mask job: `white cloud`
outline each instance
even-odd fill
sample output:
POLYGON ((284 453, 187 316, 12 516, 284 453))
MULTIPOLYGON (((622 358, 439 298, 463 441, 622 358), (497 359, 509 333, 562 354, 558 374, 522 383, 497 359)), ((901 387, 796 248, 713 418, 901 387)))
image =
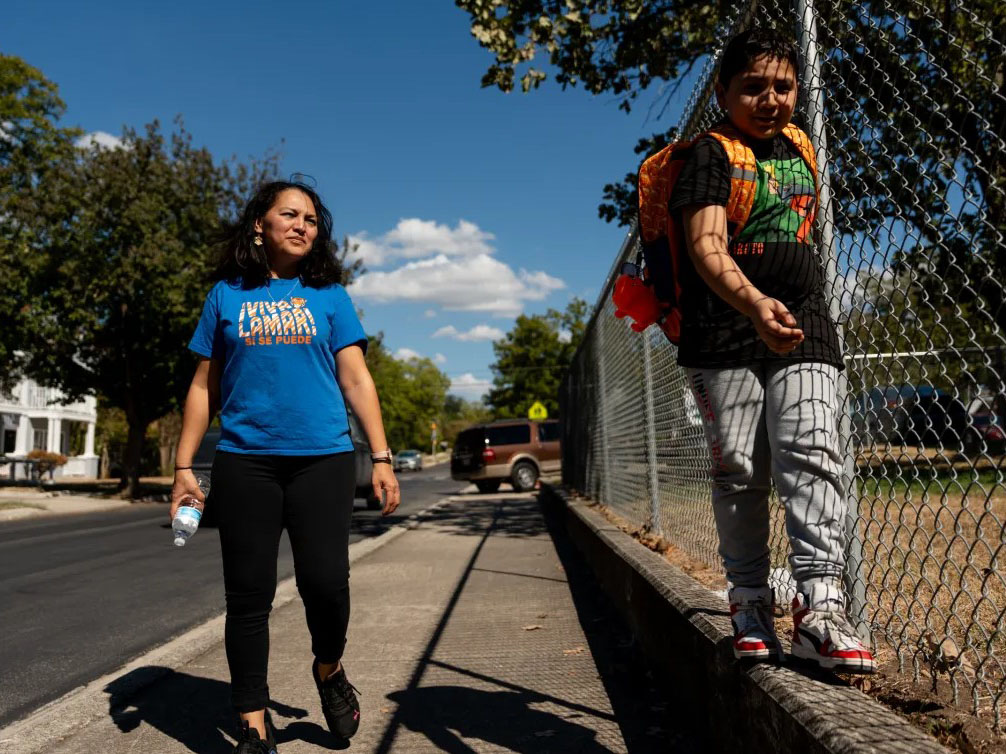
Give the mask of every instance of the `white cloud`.
POLYGON ((443 354, 438 352, 434 356, 433 361, 438 364, 443 364, 447 362, 447 358, 443 354))
POLYGON ((496 237, 492 234, 482 230, 474 223, 461 219, 454 228, 434 221, 417 218, 402 218, 394 229, 376 238, 371 238, 365 232, 349 236, 351 243, 358 244, 357 254, 370 266, 379 266, 396 259, 414 259, 440 254, 452 257, 468 257, 493 254, 494 248, 488 243, 496 237))
POLYGON ((123 141, 119 138, 106 132, 98 130, 81 136, 74 144, 79 148, 88 148, 94 145, 108 149, 123 148, 123 141))
POLYGON ((428 309, 424 312, 424 316, 427 318, 435 318, 437 315, 436 311, 432 309, 428 309))
POLYGON ((558 338, 557 338, 560 343, 570 343, 572 339, 572 335, 571 331, 565 330, 560 330, 558 333, 558 338))
POLYGON ((469 400, 478 400, 491 388, 491 381, 479 379, 469 372, 456 377, 452 378, 451 385, 449 392, 469 400))
POLYGON ((504 337, 504 332, 497 328, 482 324, 473 327, 466 332, 459 331, 452 325, 445 326, 438 329, 431 337, 449 337, 459 341, 466 341, 470 342, 488 340, 497 340, 504 337))
POLYGON ((465 311, 481 311, 504 317, 516 316, 522 312, 524 301, 541 301, 552 292, 565 287, 565 282, 542 271, 531 272, 521 269, 516 275, 510 267, 487 254, 482 254, 458 260, 441 253, 434 257, 410 262, 395 270, 384 272, 370 272, 357 278, 349 289, 353 296, 381 303, 396 301, 433 302, 448 310, 465 311))
POLYGON ((414 358, 422 358, 421 354, 413 350, 406 347, 403 347, 394 352, 394 358, 403 361, 407 361, 414 358))

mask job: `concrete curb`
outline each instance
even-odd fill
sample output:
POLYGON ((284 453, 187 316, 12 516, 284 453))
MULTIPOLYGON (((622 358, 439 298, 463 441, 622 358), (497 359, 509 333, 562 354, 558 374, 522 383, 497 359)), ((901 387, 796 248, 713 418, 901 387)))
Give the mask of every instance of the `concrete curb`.
MULTIPOLYGON (((128 698, 171 673, 173 669, 189 663, 223 640, 225 615, 219 615, 137 658, 114 671, 72 691, 40 708, 24 718, 0 730, 0 751, 4 754, 38 754, 97 719, 108 715, 108 697, 104 690, 112 681, 118 681, 117 692, 128 698), (132 672, 148 666, 148 672, 138 673, 132 672), (129 677, 126 687, 121 685, 125 676, 129 677)), ((353 564, 416 527, 426 517, 448 504, 449 499, 445 498, 416 513, 377 536, 352 543, 349 547, 349 562, 353 564)), ((278 583, 273 603, 274 611, 286 606, 298 596, 294 576, 278 583)))
POLYGON ((740 665, 733 657, 730 645, 732 631, 725 601, 617 528, 584 501, 570 498, 564 491, 543 484, 541 501, 556 512, 592 567, 601 586, 624 617, 646 654, 671 678, 688 679, 688 689, 681 696, 695 705, 695 714, 708 716, 712 751, 791 751, 806 754, 847 754, 865 752, 881 754, 950 754, 948 750, 920 729, 831 674, 802 667, 768 665, 740 665))
MULTIPOLYGON (((6 490, 0 490, 0 503, 15 500, 41 506, 43 508, 17 508, 0 510, 0 524, 10 521, 22 521, 26 519, 48 518, 106 511, 128 507, 135 504, 130 501, 111 498, 102 498, 48 493, 22 494, 11 493, 6 490)), ((137 503, 137 505, 148 505, 148 503, 137 503)))

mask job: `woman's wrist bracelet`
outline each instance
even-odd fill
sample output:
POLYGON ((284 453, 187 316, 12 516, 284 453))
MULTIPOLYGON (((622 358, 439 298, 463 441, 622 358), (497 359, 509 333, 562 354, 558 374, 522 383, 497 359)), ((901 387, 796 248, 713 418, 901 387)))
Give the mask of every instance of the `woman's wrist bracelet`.
POLYGON ((174 469, 176 472, 182 470, 190 470, 194 467, 190 466, 175 466, 174 469))
POLYGON ((371 453, 371 457, 373 461, 384 460, 391 461, 392 457, 392 453, 390 449, 385 450, 371 453))
POLYGON ((372 463, 384 463, 391 464, 392 462, 390 458, 380 457, 378 458, 372 458, 372 463))

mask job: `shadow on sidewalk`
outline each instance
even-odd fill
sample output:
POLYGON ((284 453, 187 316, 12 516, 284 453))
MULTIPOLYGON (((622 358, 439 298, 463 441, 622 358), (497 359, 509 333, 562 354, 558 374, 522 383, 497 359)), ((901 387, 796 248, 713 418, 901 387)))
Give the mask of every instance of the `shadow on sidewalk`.
POLYGON ((461 738, 474 739, 511 750, 531 754, 561 751, 588 754, 609 754, 609 749, 596 742, 594 731, 551 713, 534 709, 528 705, 555 700, 530 691, 487 691, 457 686, 433 686, 394 692, 386 697, 399 705, 398 722, 413 731, 423 733, 436 749, 453 754, 469 754, 476 751, 461 738))
POLYGON ((596 739, 596 731, 575 721, 602 718, 611 719, 612 715, 568 699, 544 695, 521 686, 433 659, 438 645, 471 573, 480 569, 476 567, 483 547, 490 536, 550 537, 559 556, 581 624, 629 753, 701 752, 693 737, 684 734, 685 725, 672 726, 670 696, 664 684, 656 679, 614 609, 605 598, 590 571, 563 528, 550 519, 548 525, 537 500, 494 500, 490 497, 462 507, 446 507, 424 523, 448 532, 481 537, 406 688, 386 696, 398 706, 374 754, 389 754, 400 726, 423 734, 435 748, 454 754, 472 754, 477 750, 463 738, 532 754, 551 752, 609 752, 596 739), (421 686, 423 677, 431 666, 473 678, 481 685, 490 684, 502 690, 490 691, 453 685, 421 686), (560 714, 535 708, 539 703, 561 708, 560 714))
POLYGON ((606 596, 594 576, 591 567, 568 534, 559 510, 540 503, 555 548, 565 573, 578 618, 628 750, 632 754, 666 753, 693 754, 708 751, 693 714, 702 701, 691 697, 687 683, 661 676, 647 659, 619 612, 606 596))
POLYGON ((489 536, 524 538, 543 537, 549 535, 534 501, 511 498, 502 500, 486 495, 478 495, 463 504, 456 503, 431 512, 424 517, 423 523, 424 527, 436 527, 440 532, 466 536, 483 536, 483 540, 489 536))
MULTIPOLYGON (((191 751, 200 754, 231 754, 238 731, 238 719, 231 706, 229 684, 222 681, 176 672, 155 665, 136 669, 112 681, 104 690, 109 696, 109 715, 122 733, 129 733, 144 723, 186 746, 191 751), (136 694, 135 689, 150 674, 160 675, 167 674, 136 694)), ((329 749, 347 748, 325 730, 315 723, 295 722, 283 727, 275 717, 299 719, 307 717, 307 710, 270 700, 269 705, 277 731, 277 742, 301 740, 329 749)))

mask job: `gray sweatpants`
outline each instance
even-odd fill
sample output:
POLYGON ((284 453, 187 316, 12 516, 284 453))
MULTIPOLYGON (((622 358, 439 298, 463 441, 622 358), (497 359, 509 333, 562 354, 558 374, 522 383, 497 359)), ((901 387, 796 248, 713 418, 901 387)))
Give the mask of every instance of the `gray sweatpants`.
POLYGON ((836 381, 838 377, 837 367, 820 363, 771 362, 739 368, 686 370, 703 419, 713 462, 713 507, 720 543, 720 552, 728 578, 735 586, 756 587, 767 585, 770 572, 768 497, 773 480, 785 509, 791 569, 800 591, 806 594, 813 582, 839 580, 844 567, 845 511, 846 502, 842 482, 842 462, 838 450, 836 381))

